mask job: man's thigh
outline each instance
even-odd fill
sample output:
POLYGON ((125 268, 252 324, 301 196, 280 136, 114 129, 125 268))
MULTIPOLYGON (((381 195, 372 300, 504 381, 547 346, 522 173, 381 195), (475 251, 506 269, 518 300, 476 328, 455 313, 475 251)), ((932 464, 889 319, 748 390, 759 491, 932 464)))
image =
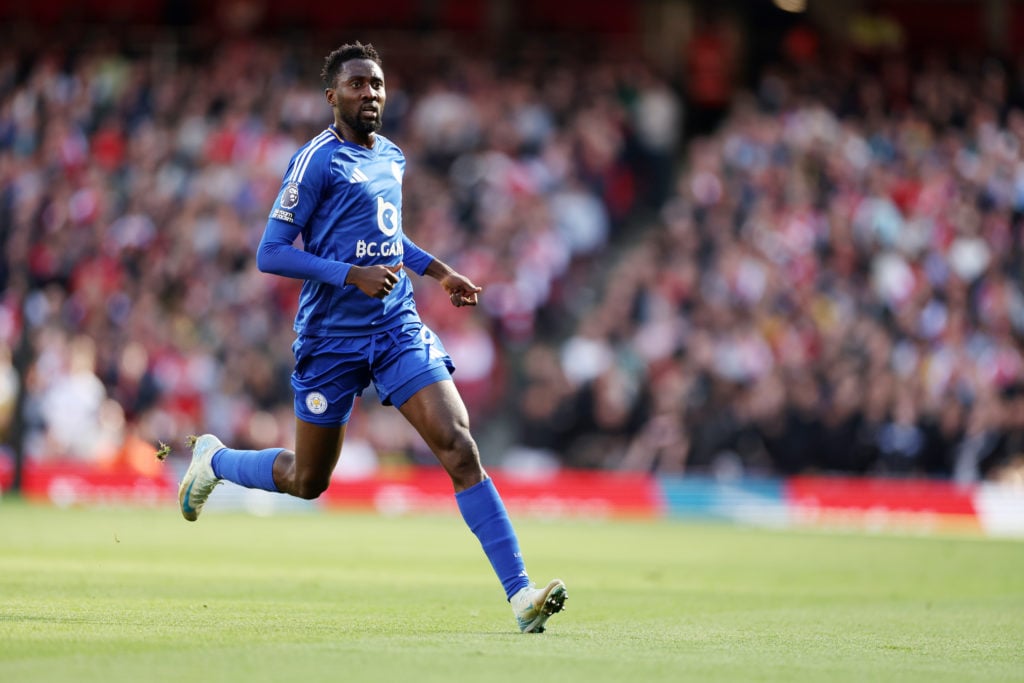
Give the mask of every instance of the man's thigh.
POLYGON ((419 390, 431 384, 450 379, 454 369, 454 364, 440 339, 423 323, 412 323, 379 335, 372 371, 374 384, 381 402, 386 405, 394 405, 400 407, 419 390))
POLYGON ((342 448, 347 425, 322 425, 308 422, 296 417, 295 471, 297 478, 316 479, 320 480, 329 479, 337 464, 342 448))

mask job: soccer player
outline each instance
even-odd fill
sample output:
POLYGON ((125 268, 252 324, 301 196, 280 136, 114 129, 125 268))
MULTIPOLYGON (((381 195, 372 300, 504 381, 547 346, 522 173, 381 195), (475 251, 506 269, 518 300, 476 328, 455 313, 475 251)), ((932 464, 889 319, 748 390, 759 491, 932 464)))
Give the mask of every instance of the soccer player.
POLYGON ((293 387, 296 419, 295 452, 278 447, 257 451, 230 449, 211 433, 187 439, 193 457, 178 490, 184 519, 195 522, 212 491, 222 480, 314 500, 327 488, 340 453, 355 399, 372 381, 382 403, 395 406, 417 430, 451 478, 459 511, 479 541, 504 589, 521 632, 543 632, 548 617, 562 610, 567 596, 565 584, 556 578, 540 589, 531 585, 516 535, 499 494, 481 464, 465 405, 450 376, 455 368, 440 339, 419 318, 406 269, 438 280, 456 307, 476 305, 482 288, 412 242, 402 231, 402 184, 406 158, 393 142, 379 134, 386 97, 382 60, 372 45, 357 42, 341 46, 327 55, 321 75, 335 122, 298 150, 291 160, 258 248, 257 264, 261 271, 304 280, 295 323, 293 387), (301 233, 304 250, 292 245, 301 233))

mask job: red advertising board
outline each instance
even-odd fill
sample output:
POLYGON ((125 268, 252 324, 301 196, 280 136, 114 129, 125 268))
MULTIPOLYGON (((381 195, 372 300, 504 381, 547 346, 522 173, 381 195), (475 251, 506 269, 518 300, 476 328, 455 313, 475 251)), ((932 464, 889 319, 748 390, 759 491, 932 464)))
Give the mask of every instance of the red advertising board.
MULTIPOLYGON (((757 523, 783 521, 785 525, 921 532, 947 531, 1019 535, 1024 529, 1024 504, 1019 491, 980 487, 960 487, 946 481, 816 477, 797 477, 753 488, 687 479, 684 489, 646 474, 568 470, 525 476, 513 471, 495 470, 491 473, 506 505, 513 514, 557 518, 659 518, 669 515, 669 501, 684 511, 757 523), (757 501, 758 519, 749 518, 751 500, 757 501)), ((22 493, 26 498, 66 507, 76 505, 118 505, 173 506, 176 502, 178 469, 166 467, 149 476, 126 468, 99 467, 85 464, 29 462, 23 472, 22 493)), ((416 467, 382 470, 359 477, 337 476, 315 505, 323 508, 372 510, 389 515, 432 513, 458 514, 451 482, 441 467, 416 467)), ((222 509, 241 509, 239 499, 221 494, 222 509)), ((0 482, 9 487, 12 471, 0 461, 0 482)))
POLYGON ((906 528, 922 530, 955 529, 977 531, 980 526, 974 503, 974 488, 960 487, 944 481, 814 477, 794 477, 785 482, 785 497, 790 509, 791 520, 799 524, 852 526, 874 528, 906 528))
POLYGON ((105 504, 154 506, 165 505, 176 500, 177 485, 168 472, 165 476, 149 476, 138 474, 128 469, 100 468, 90 464, 69 463, 51 464, 28 463, 23 473, 22 494, 29 499, 48 502, 64 507, 80 504, 105 504))
MULTIPOLYGON (((491 473, 507 508, 514 513, 540 516, 601 518, 616 517, 657 517, 663 513, 663 502, 656 480, 649 475, 583 471, 561 471, 541 476, 519 476, 509 472, 496 471, 491 473)), ((335 479, 320 499, 326 506, 371 508, 385 514, 399 514, 436 511, 456 511, 451 481, 441 468, 415 467, 358 479, 335 479)))

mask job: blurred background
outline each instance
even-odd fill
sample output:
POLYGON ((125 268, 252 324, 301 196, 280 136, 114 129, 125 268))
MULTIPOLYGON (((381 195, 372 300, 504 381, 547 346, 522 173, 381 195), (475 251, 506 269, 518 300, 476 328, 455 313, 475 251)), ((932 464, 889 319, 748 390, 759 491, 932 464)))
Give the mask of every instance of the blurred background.
MULTIPOLYGON (((384 132, 407 153, 404 227, 409 237, 485 287, 479 310, 453 309, 433 281, 414 279, 421 313, 452 353, 486 464, 519 471, 590 470, 741 479, 816 474, 939 479, 961 484, 1024 481, 1024 59, 1024 3, 1013 0, 637 0, 384 0, 349 4, 317 0, 53 0, 43 3, 0 3, 0 480, 16 490, 31 463, 73 462, 152 475, 156 443, 211 430, 236 447, 291 446, 294 426, 289 375, 298 283, 257 272, 254 254, 289 156, 331 121, 319 79, 323 56, 344 41, 371 41, 382 54, 388 90, 384 132)), ((433 460, 397 411, 379 406, 371 391, 357 404, 340 467, 356 473, 433 460)))

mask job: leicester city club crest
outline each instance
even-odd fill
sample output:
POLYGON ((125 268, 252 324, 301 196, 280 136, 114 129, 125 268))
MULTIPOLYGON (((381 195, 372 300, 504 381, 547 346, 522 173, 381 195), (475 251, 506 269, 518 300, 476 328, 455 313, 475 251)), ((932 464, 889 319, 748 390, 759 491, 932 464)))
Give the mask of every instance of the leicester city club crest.
POLYGON ((323 414, 327 410, 328 404, 326 398, 322 393, 314 391, 308 394, 305 399, 306 405, 310 412, 317 415, 323 414))

